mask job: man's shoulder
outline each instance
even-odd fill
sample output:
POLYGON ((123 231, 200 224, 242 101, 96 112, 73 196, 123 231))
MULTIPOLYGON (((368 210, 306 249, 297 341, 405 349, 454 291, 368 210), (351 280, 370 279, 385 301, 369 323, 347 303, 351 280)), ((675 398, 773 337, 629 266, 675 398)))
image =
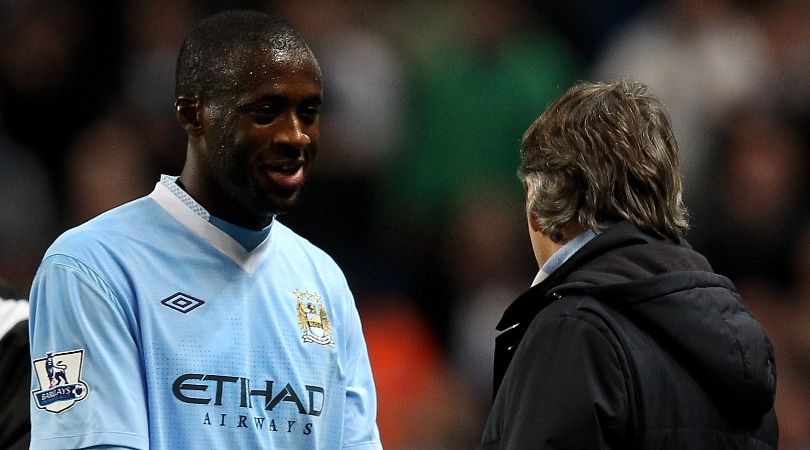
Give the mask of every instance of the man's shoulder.
MULTIPOLYGON (((348 290, 348 282, 342 269, 336 261, 325 251, 281 223, 275 222, 273 228, 270 239, 274 240, 271 259, 284 260, 300 275, 320 280, 319 283, 324 283, 324 288, 338 289, 332 293, 348 290)), ((273 264, 265 264, 263 268, 272 274, 277 273, 277 267, 273 264)))
POLYGON ((622 324, 629 320, 620 311, 605 302, 584 293, 575 291, 561 292, 552 290, 548 295, 553 299, 549 304, 538 313, 527 332, 529 334, 545 326, 570 326, 576 328, 582 328, 582 326, 608 334, 613 335, 620 329, 625 328, 622 324))
POLYGON ((56 239, 47 251, 45 257, 56 254, 79 255, 87 251, 91 251, 102 246, 124 246, 128 237, 143 235, 146 230, 155 226, 159 212, 154 202, 147 197, 142 197, 112 209, 101 214, 92 219, 66 231, 56 239))
POLYGON ((275 220, 272 231, 271 239, 275 239, 278 246, 283 252, 295 253, 303 257, 321 262, 326 262, 337 265, 328 253, 306 238, 300 235, 296 232, 279 221, 275 220))

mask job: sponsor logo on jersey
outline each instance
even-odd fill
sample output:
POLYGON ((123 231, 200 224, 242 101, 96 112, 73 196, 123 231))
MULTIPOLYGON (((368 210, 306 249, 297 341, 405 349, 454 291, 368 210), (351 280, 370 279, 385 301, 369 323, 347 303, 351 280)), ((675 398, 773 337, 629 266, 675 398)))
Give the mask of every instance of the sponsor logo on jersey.
POLYGON ((296 290, 292 293, 295 295, 297 303, 297 311, 299 324, 303 333, 302 338, 304 343, 314 343, 323 345, 334 346, 333 336, 333 330, 331 325, 324 305, 321 296, 307 291, 296 290))
POLYGON ((271 432, 299 433, 305 435, 313 434, 314 426, 313 418, 323 414, 326 401, 326 392, 323 387, 311 385, 295 388, 291 383, 279 383, 272 380, 263 380, 252 387, 250 378, 227 375, 190 373, 178 376, 172 384, 172 393, 176 399, 186 404, 214 406, 218 408, 201 411, 201 425, 221 427, 266 429, 271 432), (256 405, 263 409, 264 414, 257 411, 256 405), (297 416, 289 416, 297 412, 297 416))
POLYGON ((79 349, 58 353, 48 352, 44 358, 33 360, 34 372, 40 388, 32 391, 37 407, 46 411, 54 413, 60 413, 70 408, 76 403, 85 399, 89 392, 89 387, 81 378, 84 349, 79 349))
POLYGON ((237 405, 242 408, 252 408, 254 398, 260 398, 264 410, 272 411, 281 404, 289 405, 301 415, 320 416, 323 410, 325 399, 325 391, 323 387, 311 385, 306 385, 301 389, 296 389, 289 383, 282 384, 269 380, 264 380, 260 387, 252 388, 250 378, 226 375, 189 373, 178 376, 172 385, 172 392, 177 399, 185 403, 193 404, 222 406, 226 405, 233 406, 237 405))
POLYGON ((193 310, 204 304, 204 301, 183 293, 178 292, 160 301, 161 304, 184 314, 188 313, 193 310))

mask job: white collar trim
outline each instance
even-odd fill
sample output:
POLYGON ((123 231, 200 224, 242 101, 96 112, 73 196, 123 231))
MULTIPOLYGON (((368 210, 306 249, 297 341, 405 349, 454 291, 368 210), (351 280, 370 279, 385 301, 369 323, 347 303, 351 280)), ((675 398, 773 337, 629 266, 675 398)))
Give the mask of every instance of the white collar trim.
POLYGON ((199 213, 194 211, 162 182, 158 182, 149 197, 156 201, 166 212, 188 229, 225 255, 250 275, 254 274, 267 255, 270 247, 270 235, 252 251, 248 251, 229 235, 206 220, 199 213))

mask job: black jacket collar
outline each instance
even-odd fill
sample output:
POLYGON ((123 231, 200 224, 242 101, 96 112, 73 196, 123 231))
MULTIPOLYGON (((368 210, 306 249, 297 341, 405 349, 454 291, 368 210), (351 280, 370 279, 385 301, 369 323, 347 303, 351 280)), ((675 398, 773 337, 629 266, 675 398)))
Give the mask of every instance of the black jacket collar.
POLYGON ((506 310, 495 328, 500 331, 515 327, 522 323, 530 322, 539 312, 553 300, 553 296, 549 295, 552 290, 563 282, 575 270, 588 261, 614 249, 632 245, 654 242, 658 239, 642 231, 630 222, 623 221, 609 227, 579 250, 541 282, 519 296, 506 310))

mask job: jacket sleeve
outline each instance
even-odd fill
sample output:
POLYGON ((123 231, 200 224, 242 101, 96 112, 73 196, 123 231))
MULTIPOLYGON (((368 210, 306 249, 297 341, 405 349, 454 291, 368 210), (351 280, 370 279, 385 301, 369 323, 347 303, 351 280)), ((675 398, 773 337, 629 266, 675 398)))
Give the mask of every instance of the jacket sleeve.
MULTIPOLYGON (((14 325, 10 330, 0 337, 0 394, 4 400, 0 405, 0 448, 11 450, 29 449, 30 433, 29 406, 28 399, 30 392, 28 385, 30 380, 29 359, 28 320, 24 319, 14 325)), ((23 301, 8 301, 0 299, 0 302, 17 303, 20 307, 24 307, 27 316, 28 303, 23 301)), ((6 315, 9 311, 3 311, 6 315)))
POLYGON ((584 315, 563 315, 533 323, 519 347, 507 373, 510 382, 501 387, 504 404, 499 443, 493 448, 592 449, 611 449, 626 448, 628 417, 627 377, 621 363, 619 342, 603 323, 593 316, 584 315))

